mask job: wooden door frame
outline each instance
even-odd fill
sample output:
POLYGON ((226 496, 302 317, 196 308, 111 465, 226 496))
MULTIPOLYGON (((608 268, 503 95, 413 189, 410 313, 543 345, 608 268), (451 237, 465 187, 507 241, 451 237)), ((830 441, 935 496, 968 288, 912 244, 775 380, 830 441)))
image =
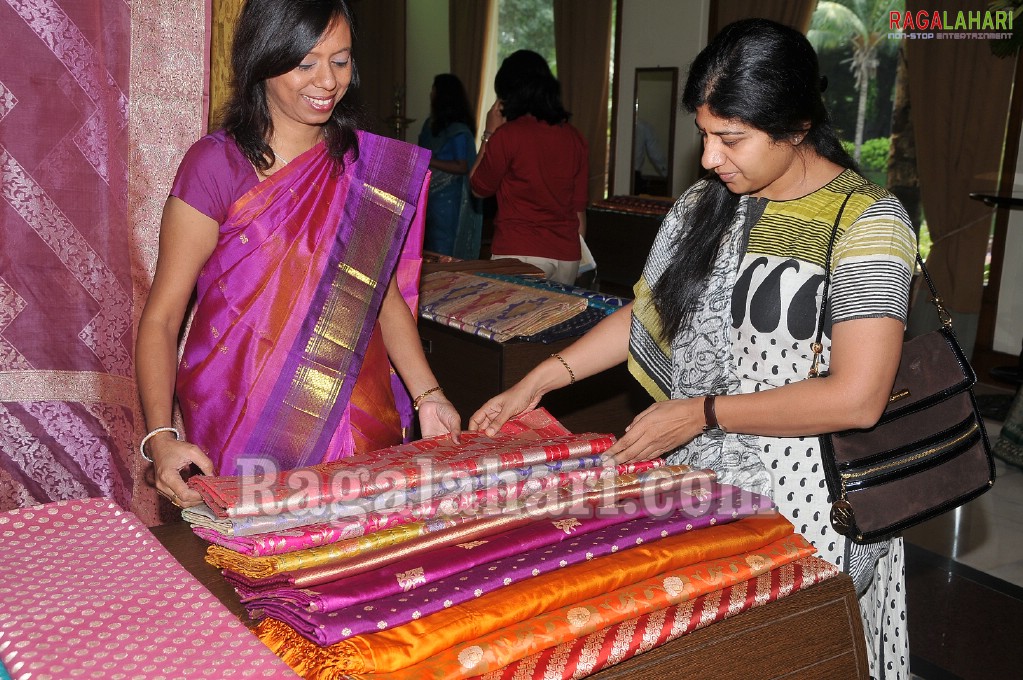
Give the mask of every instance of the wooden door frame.
MULTIPOLYGON (((1019 356, 993 350, 999 295, 1005 255, 1005 245, 1011 208, 1001 206, 996 209, 991 248, 991 263, 988 282, 983 291, 973 354, 971 360, 980 382, 998 385, 999 381, 991 377, 990 372, 992 368, 1018 364, 1019 356)), ((998 196, 1008 196, 1012 194, 1016 170, 1016 161, 1019 150, 1020 132, 1023 125, 1023 70, 1020 59, 1017 55, 1002 161, 999 175, 998 196)))

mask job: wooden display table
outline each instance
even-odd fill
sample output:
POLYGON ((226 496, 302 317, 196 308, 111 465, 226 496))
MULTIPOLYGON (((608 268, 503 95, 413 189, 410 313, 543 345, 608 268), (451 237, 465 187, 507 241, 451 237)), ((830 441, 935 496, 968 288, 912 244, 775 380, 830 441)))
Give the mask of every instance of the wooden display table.
MULTIPOLYGON (((661 680, 684 677, 712 677, 718 680, 768 680, 776 678, 797 679, 861 680, 867 678, 865 648, 857 602, 851 579, 843 574, 776 601, 750 610, 691 633, 591 676, 603 680, 661 680)), ((207 543, 194 535, 187 523, 179 521, 150 529, 154 535, 179 562, 245 623, 251 624, 234 590, 215 568, 203 561, 207 543)))
POLYGON ((672 202, 631 197, 617 196, 588 205, 586 216, 587 223, 586 242, 597 264, 597 274, 600 290, 625 297, 633 297, 632 287, 638 281, 656 235, 666 214, 672 206, 672 202))
MULTIPOLYGON (((430 320, 419 319, 419 332, 428 361, 447 397, 457 407, 464 423, 488 399, 513 385, 538 363, 571 344, 571 339, 549 344, 525 342, 498 343, 430 320)), ((620 436, 636 415, 652 403, 652 399, 631 376, 625 364, 548 394, 541 404, 573 433, 589 432, 610 433, 620 436)))

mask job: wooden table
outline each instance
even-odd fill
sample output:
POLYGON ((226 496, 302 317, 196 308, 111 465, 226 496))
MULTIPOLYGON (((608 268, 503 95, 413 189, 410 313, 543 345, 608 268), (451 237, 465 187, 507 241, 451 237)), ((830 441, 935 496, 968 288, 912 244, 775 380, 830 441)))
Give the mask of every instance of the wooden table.
POLYGON ((666 214, 673 203, 669 201, 646 200, 634 197, 616 197, 589 205, 586 214, 587 226, 586 241, 597 264, 597 277, 601 291, 632 298, 634 284, 638 281, 656 235, 666 214))
MULTIPOLYGON (((571 344, 572 340, 564 340, 549 344, 526 342, 499 343, 429 320, 419 319, 419 333, 428 361, 446 395, 458 409, 465 422, 488 399, 513 385, 538 363, 571 344)), ((591 432, 610 433, 620 436, 636 415, 652 403, 652 399, 631 376, 624 364, 610 370, 546 395, 541 404, 573 433, 591 432)))
MULTIPOLYGON (((603 680, 661 680, 685 677, 712 677, 716 680, 770 680, 776 678, 816 680, 859 680, 867 678, 865 648, 857 602, 851 579, 843 574, 772 603, 758 607, 684 636, 591 676, 603 680)), ((252 624, 233 589, 215 568, 203 561, 207 543, 194 535, 188 524, 180 521, 151 528, 152 533, 176 559, 247 625, 252 624)))

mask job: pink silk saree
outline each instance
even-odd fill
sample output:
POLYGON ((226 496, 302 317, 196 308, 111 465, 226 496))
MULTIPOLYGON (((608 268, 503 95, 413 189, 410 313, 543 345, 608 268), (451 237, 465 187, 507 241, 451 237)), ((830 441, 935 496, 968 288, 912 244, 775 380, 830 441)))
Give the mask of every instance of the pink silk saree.
POLYGON ((232 678, 295 678, 294 674, 247 630, 243 623, 161 545, 140 520, 110 499, 65 500, 0 514, 0 540, 4 549, 0 566, 0 662, 16 679, 69 678, 207 678, 221 680, 232 678))
POLYGON ((477 431, 463 432, 460 444, 445 435, 355 454, 341 461, 288 470, 277 474, 251 474, 191 477, 189 485, 199 492, 216 517, 239 518, 288 512, 308 516, 306 521, 290 525, 310 524, 326 518, 316 515, 317 509, 330 504, 472 475, 498 472, 512 468, 602 453, 614 443, 613 435, 592 433, 572 435, 544 409, 538 409, 507 422, 494 438, 477 431))
POLYGON ((372 450, 402 441, 412 413, 407 394, 389 366, 376 320, 392 274, 414 314, 421 259, 428 153, 414 145, 359 132, 359 159, 348 161, 340 174, 321 143, 237 199, 221 229, 218 246, 198 277, 196 310, 179 368, 177 394, 189 439, 208 452, 220 474, 237 474, 251 463, 289 469, 345 457, 358 450, 372 450))

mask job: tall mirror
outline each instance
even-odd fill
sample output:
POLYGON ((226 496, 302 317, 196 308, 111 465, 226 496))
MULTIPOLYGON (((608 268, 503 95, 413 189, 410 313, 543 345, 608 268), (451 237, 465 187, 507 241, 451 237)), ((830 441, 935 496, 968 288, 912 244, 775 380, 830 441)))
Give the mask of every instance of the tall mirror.
POLYGON ((631 195, 672 196, 672 185, 673 152, 677 103, 678 68, 674 67, 636 68, 634 104, 631 189, 631 195))

